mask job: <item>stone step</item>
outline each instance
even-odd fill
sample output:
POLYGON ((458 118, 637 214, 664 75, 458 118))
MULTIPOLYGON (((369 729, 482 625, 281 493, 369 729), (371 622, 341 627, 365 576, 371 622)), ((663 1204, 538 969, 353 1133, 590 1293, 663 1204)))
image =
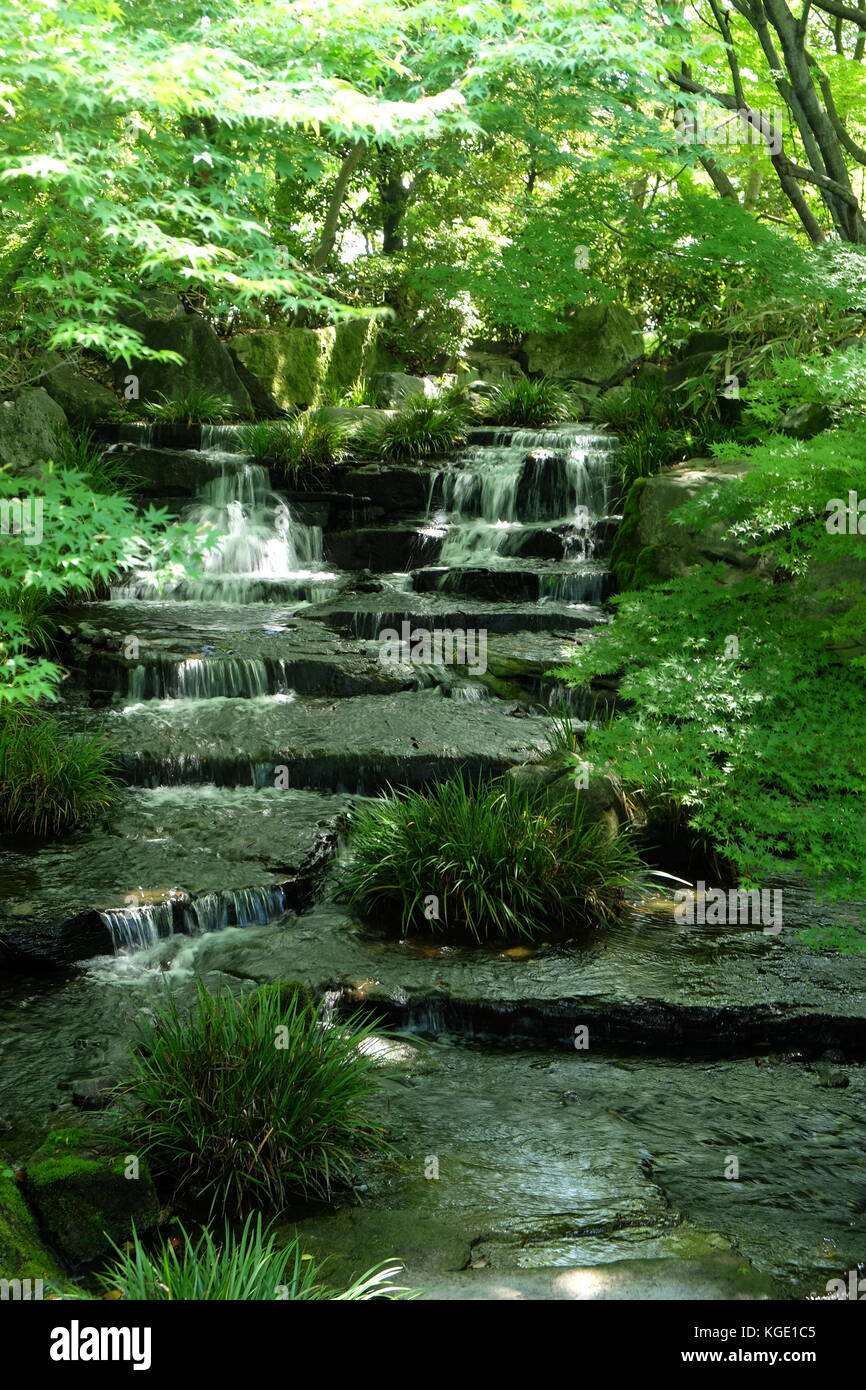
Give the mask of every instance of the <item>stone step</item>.
POLYGON ((474 703, 446 698, 439 686, 429 690, 388 695, 360 695, 350 700, 282 697, 228 698, 147 702, 105 712, 78 711, 72 727, 104 733, 128 783, 151 787, 208 782, 221 786, 296 787, 371 794, 402 784, 417 787, 462 769, 466 775, 496 774, 517 763, 538 758, 547 745, 550 721, 496 700, 474 703))
POLYGON ((577 561, 565 564, 522 563, 517 559, 499 561, 489 566, 480 565, 455 567, 433 566, 413 571, 412 578, 415 592, 433 592, 471 598, 519 602, 551 601, 556 602, 601 604, 611 591, 613 577, 601 562, 577 561))
POLYGON ((321 620, 340 631, 375 640, 383 630, 401 630, 402 624, 408 622, 412 628, 441 629, 497 633, 521 631, 571 632, 603 626, 610 620, 599 607, 588 603, 547 602, 542 604, 469 600, 457 607, 453 597, 434 593, 418 594, 387 591, 368 594, 344 594, 339 598, 304 610, 304 618, 321 620))
POLYGON ((444 538, 444 530, 422 525, 360 526, 352 529, 326 532, 324 540, 324 558, 326 563, 342 570, 366 569, 379 573, 407 571, 417 566, 434 564, 439 556, 444 538))
POLYGON ((262 924, 308 903, 335 848, 347 798, 302 790, 204 788, 124 791, 105 825, 44 844, 41 848, 15 848, 9 839, 0 850, 0 870, 6 890, 0 908, 0 960, 27 969, 53 968, 112 951, 122 941, 142 945, 150 938, 179 932, 187 934, 228 925, 262 924))
POLYGON ((188 604, 109 603, 87 605, 72 628, 67 659, 73 671, 76 686, 89 690, 100 704, 115 696, 130 700, 223 696, 251 697, 256 695, 290 693, 347 698, 362 694, 388 694, 429 684, 416 672, 386 667, 379 661, 378 646, 354 639, 342 639, 318 623, 298 619, 279 622, 280 610, 235 609, 237 621, 248 630, 225 630, 205 622, 189 623, 188 604), (263 631, 252 615, 258 611, 273 613, 274 630, 263 631))

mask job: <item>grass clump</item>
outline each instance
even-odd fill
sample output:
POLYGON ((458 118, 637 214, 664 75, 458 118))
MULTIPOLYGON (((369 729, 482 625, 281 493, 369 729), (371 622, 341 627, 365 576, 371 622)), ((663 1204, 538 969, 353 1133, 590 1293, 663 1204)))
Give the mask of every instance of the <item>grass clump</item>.
POLYGON ((461 774, 423 790, 396 793, 361 806, 353 815, 352 858, 343 875, 345 897, 365 916, 433 930, 457 929, 480 941, 502 938, 538 939, 616 918, 624 906, 624 891, 637 877, 640 862, 626 837, 610 840, 601 826, 584 823, 576 796, 555 805, 506 778, 472 787, 461 774), (427 916, 431 894, 436 899, 436 916, 427 916))
POLYGON ((545 377, 535 379, 520 378, 498 384, 489 398, 483 405, 482 412, 485 423, 495 426, 511 426, 533 428, 559 423, 573 417, 572 401, 567 390, 557 382, 545 377))
POLYGON ((317 411, 306 411, 288 420, 257 422, 241 432, 240 447, 258 460, 271 462, 281 480, 292 487, 324 486, 332 473, 344 460, 347 450, 347 428, 341 422, 325 418, 317 411))
POLYGON ((158 422, 186 425, 201 423, 214 423, 232 419, 239 413, 232 402, 202 388, 193 386, 181 394, 171 397, 158 392, 154 400, 143 403, 142 410, 145 416, 158 422))
POLYGON ((126 460, 122 454, 111 454, 97 439, 92 431, 86 428, 77 430, 67 428, 60 435, 59 448, 54 460, 55 466, 61 469, 73 470, 81 474, 88 487, 99 495, 112 494, 125 497, 129 495, 138 479, 130 471, 126 460))
POLYGON ((0 830, 9 833, 25 833, 41 839, 90 824, 102 816, 114 800, 116 767, 105 744, 100 738, 66 734, 58 720, 31 710, 9 705, 0 713, 0 830))
POLYGON ((240 999, 227 992, 213 996, 199 981, 196 1002, 186 1011, 171 997, 160 1008, 153 1027, 142 1034, 135 1055, 135 1072, 127 1088, 131 1138, 148 1157, 155 1173, 171 1181, 177 1193, 209 1198, 212 1210, 238 1211, 258 1204, 281 1210, 291 1196, 328 1197, 334 1188, 351 1185, 356 1162, 362 1152, 388 1149, 381 1126, 365 1112, 365 1102, 377 1091, 367 1044, 373 1030, 354 1017, 337 1027, 325 1024, 321 1006, 309 1003, 304 993, 270 984, 240 999))
POLYGON ((273 1232, 262 1225, 261 1215, 249 1215, 237 1235, 227 1225, 220 1241, 206 1227, 197 1239, 180 1224, 178 1237, 150 1253, 134 1230, 127 1249, 116 1247, 117 1259, 97 1280, 107 1294, 140 1301, 367 1301, 379 1298, 393 1300, 405 1297, 410 1292, 392 1283, 401 1266, 387 1264, 373 1268, 341 1292, 323 1284, 319 1264, 301 1252, 298 1240, 279 1245, 273 1232))
POLYGON ((363 453, 374 455, 386 462, 409 462, 446 453, 465 444, 468 410, 466 406, 454 400, 429 399, 421 395, 408 398, 403 406, 389 418, 363 423, 354 436, 355 446, 363 453))

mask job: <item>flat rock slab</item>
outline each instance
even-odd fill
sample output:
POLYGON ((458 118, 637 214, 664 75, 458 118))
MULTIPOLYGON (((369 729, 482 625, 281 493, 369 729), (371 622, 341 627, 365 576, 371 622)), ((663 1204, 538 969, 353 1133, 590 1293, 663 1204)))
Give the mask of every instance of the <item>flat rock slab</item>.
POLYGON ((334 600, 308 606, 304 614, 306 619, 317 618, 340 630, 364 637, 374 638, 384 629, 399 629, 404 621, 416 628, 470 629, 492 633, 523 631, 576 631, 598 627, 610 620, 598 606, 586 603, 510 603, 485 600, 462 600, 454 596, 435 593, 420 594, 386 590, 379 593, 355 595, 345 594, 334 600))
POLYGON ((422 1285, 421 1301, 674 1301, 767 1300, 780 1296, 773 1282, 743 1264, 742 1258, 732 1253, 691 1259, 623 1260, 600 1267, 510 1271, 498 1274, 487 1269, 471 1269, 422 1285))
POLYGON ((401 1281, 434 1297, 504 1297, 505 1291, 557 1288, 567 1298, 643 1296, 689 1298, 798 1296, 818 1291, 862 1257, 865 1181, 856 1156, 866 1137, 862 1068, 853 1091, 826 1096, 806 1069, 789 1063, 762 1069, 753 1060, 713 1064, 546 1056, 530 1052, 489 1053, 439 1042, 405 1058, 406 1043, 397 1044, 398 1063, 388 1068, 383 1111, 403 1157, 369 1172, 363 1205, 315 1215, 296 1224, 306 1250, 330 1256, 342 1276, 356 1275, 379 1260, 402 1259, 407 1266, 401 1281), (732 1155, 739 1161, 739 1178, 726 1179, 732 1155))
POLYGON ((287 932, 254 930, 251 936, 202 943, 211 968, 264 980, 284 978, 301 979, 318 991, 340 989, 349 1008, 353 1000, 366 1001, 394 1025, 434 1035, 444 1031, 485 1040, 534 1040, 555 1046, 571 1046, 578 1025, 589 1029, 589 1047, 651 1047, 663 1053, 688 1050, 704 1055, 766 1049, 796 1049, 812 1055, 839 1046, 853 1056, 866 1055, 866 991, 849 955, 811 951, 800 938, 800 928, 834 919, 833 909, 814 907, 804 893, 799 912, 791 903, 790 924, 779 939, 758 931, 678 930, 668 915, 636 912, 624 926, 573 945, 509 954, 498 948, 456 947, 435 936, 402 940, 361 927, 346 909, 318 903, 287 932))
POLYGON ((153 701, 108 712, 104 717, 80 711, 75 726, 103 731, 116 751, 128 782, 146 785, 212 782, 222 785, 275 786, 280 778, 288 785, 370 793, 384 790, 388 784, 417 786, 463 768, 469 775, 500 772, 519 762, 537 760, 548 743, 549 721, 493 700, 470 705, 448 699, 438 689, 344 700, 275 697, 170 701, 153 701))
POLYGON ((193 898, 269 888, 296 879, 313 881, 335 846, 347 797, 300 790, 201 788, 126 791, 104 826, 59 839, 38 848, 27 848, 8 838, 0 843, 0 870, 5 890, 0 909, 0 940, 10 954, 39 962, 41 945, 56 943, 66 961, 85 958, 102 950, 96 914, 166 903, 172 895, 193 898))

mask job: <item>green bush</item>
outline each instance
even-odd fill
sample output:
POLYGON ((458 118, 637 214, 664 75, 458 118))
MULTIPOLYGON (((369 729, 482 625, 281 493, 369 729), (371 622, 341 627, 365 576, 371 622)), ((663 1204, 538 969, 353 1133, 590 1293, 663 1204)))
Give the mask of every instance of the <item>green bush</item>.
POLYGON ((347 429, 342 423, 324 418, 317 411, 306 411, 289 420, 272 422, 258 422, 241 431, 241 448, 259 460, 272 462, 282 481, 292 487, 306 487, 325 484, 332 471, 344 460, 347 450, 347 429))
POLYGON ((624 892, 639 871, 638 859, 626 838, 607 839, 603 828, 583 822, 576 795, 553 806, 507 779, 471 786, 460 775, 421 791, 399 792, 361 806, 353 815, 352 856, 342 878, 343 894, 364 916, 432 930, 451 928, 469 933, 477 942, 492 938, 539 938, 615 918, 624 906, 624 892), (438 916, 428 919, 423 909, 430 894, 438 900, 438 916))
POLYGON ((494 392, 482 407, 484 422, 494 426, 511 426, 533 428, 559 423, 573 417, 573 406, 571 398, 566 388, 550 378, 541 377, 536 379, 520 378, 497 385, 494 392))
POLYGON ((363 453, 372 454, 388 462, 404 462, 442 454, 466 444, 467 407, 452 401, 442 402, 439 398, 429 399, 419 395, 408 399, 402 408, 389 418, 364 423, 354 436, 354 444, 363 453))
MULTIPOLYGON (((599 678, 616 678, 623 708, 612 722, 587 729, 586 754, 592 762, 613 761, 627 790, 638 795, 654 819, 676 825, 676 818, 746 881, 767 883, 785 866, 797 869, 828 896, 861 902, 866 894, 866 786, 859 751, 866 741, 863 677, 866 666, 866 563, 861 534, 827 531, 828 499, 847 502, 849 490, 866 491, 866 429, 830 430, 805 443, 773 436, 760 446, 719 448, 719 457, 747 458, 753 467, 741 478, 721 481, 678 510, 678 518, 696 530, 712 523, 760 560, 752 574, 724 565, 693 566, 685 576, 616 597, 617 619, 582 647, 574 647, 567 665, 552 674, 585 688, 599 678)), ((866 951, 866 931, 854 939, 866 951)))
POLYGON ((220 1242, 205 1228, 197 1240, 180 1224, 179 1237, 163 1244, 157 1252, 148 1251, 134 1230, 129 1249, 117 1248, 117 1260, 97 1279, 107 1294, 140 1301, 367 1301, 379 1298, 393 1300, 405 1297, 410 1292, 391 1283, 401 1266, 383 1264, 367 1272, 342 1293, 322 1283, 320 1268, 312 1258, 302 1253, 297 1239, 281 1246, 268 1228, 263 1228, 261 1215, 249 1215, 238 1235, 227 1226, 220 1242))
POLYGON ((228 993, 213 995, 199 982, 196 1003, 184 1012, 171 997, 163 1003, 152 1029, 142 1033, 135 1055, 135 1071, 127 1089, 132 1140, 149 1158, 154 1171, 172 1183, 176 1192, 210 1197, 211 1209, 239 1210, 257 1203, 281 1210, 291 1195, 328 1197, 334 1187, 350 1185, 360 1152, 388 1149, 381 1126, 366 1114, 364 1104, 377 1089, 364 1045, 373 1031, 353 1018, 338 1027, 327 1025, 320 1006, 310 1004, 303 992, 270 984, 240 999, 228 993))
POLYGON ((171 397, 159 392, 154 400, 143 403, 142 410, 145 416, 159 422, 192 425, 198 423, 213 423, 237 418, 238 411, 231 401, 221 398, 201 387, 194 386, 177 396, 171 397))
POLYGON ((0 716, 0 829, 10 833, 25 833, 42 838, 88 825, 102 816, 111 804, 115 796, 114 763, 105 743, 99 738, 67 734, 56 719, 27 709, 10 705, 2 709, 0 716))

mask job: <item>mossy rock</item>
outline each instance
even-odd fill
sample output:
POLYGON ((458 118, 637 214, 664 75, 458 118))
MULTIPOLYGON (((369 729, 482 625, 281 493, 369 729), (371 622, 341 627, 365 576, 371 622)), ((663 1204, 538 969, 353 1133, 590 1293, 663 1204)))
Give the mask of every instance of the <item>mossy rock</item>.
POLYGON ((279 330, 264 330, 237 336, 229 340, 228 346, 237 361, 254 376, 276 405, 282 409, 314 407, 320 405, 324 397, 332 393, 341 394, 370 374, 375 360, 376 324, 370 320, 359 319, 320 329, 294 328, 279 330))
POLYGON ((304 1008, 312 1009, 316 1007, 316 1000, 309 987, 297 980, 279 981, 277 988, 279 992, 281 1006, 287 1010, 291 1009, 296 1001, 304 1008))
POLYGON ((25 1202, 21 1188, 12 1175, 0 1169, 0 1274, 7 1280, 38 1280, 62 1283, 62 1275, 54 1257, 43 1245, 36 1222, 25 1202))
POLYGON ((72 1268, 110 1252, 111 1241, 119 1244, 129 1237, 133 1224, 140 1233, 156 1225, 159 1214, 159 1203, 146 1161, 136 1155, 134 1165, 125 1153, 107 1152, 102 1140, 79 1129, 53 1131, 26 1165, 26 1194, 45 1234, 72 1268))
POLYGON ((621 590, 637 587, 634 582, 638 559, 643 548, 640 539, 641 497, 647 481, 646 477, 633 481, 625 500, 622 521, 617 530, 610 553, 610 567, 621 590))

